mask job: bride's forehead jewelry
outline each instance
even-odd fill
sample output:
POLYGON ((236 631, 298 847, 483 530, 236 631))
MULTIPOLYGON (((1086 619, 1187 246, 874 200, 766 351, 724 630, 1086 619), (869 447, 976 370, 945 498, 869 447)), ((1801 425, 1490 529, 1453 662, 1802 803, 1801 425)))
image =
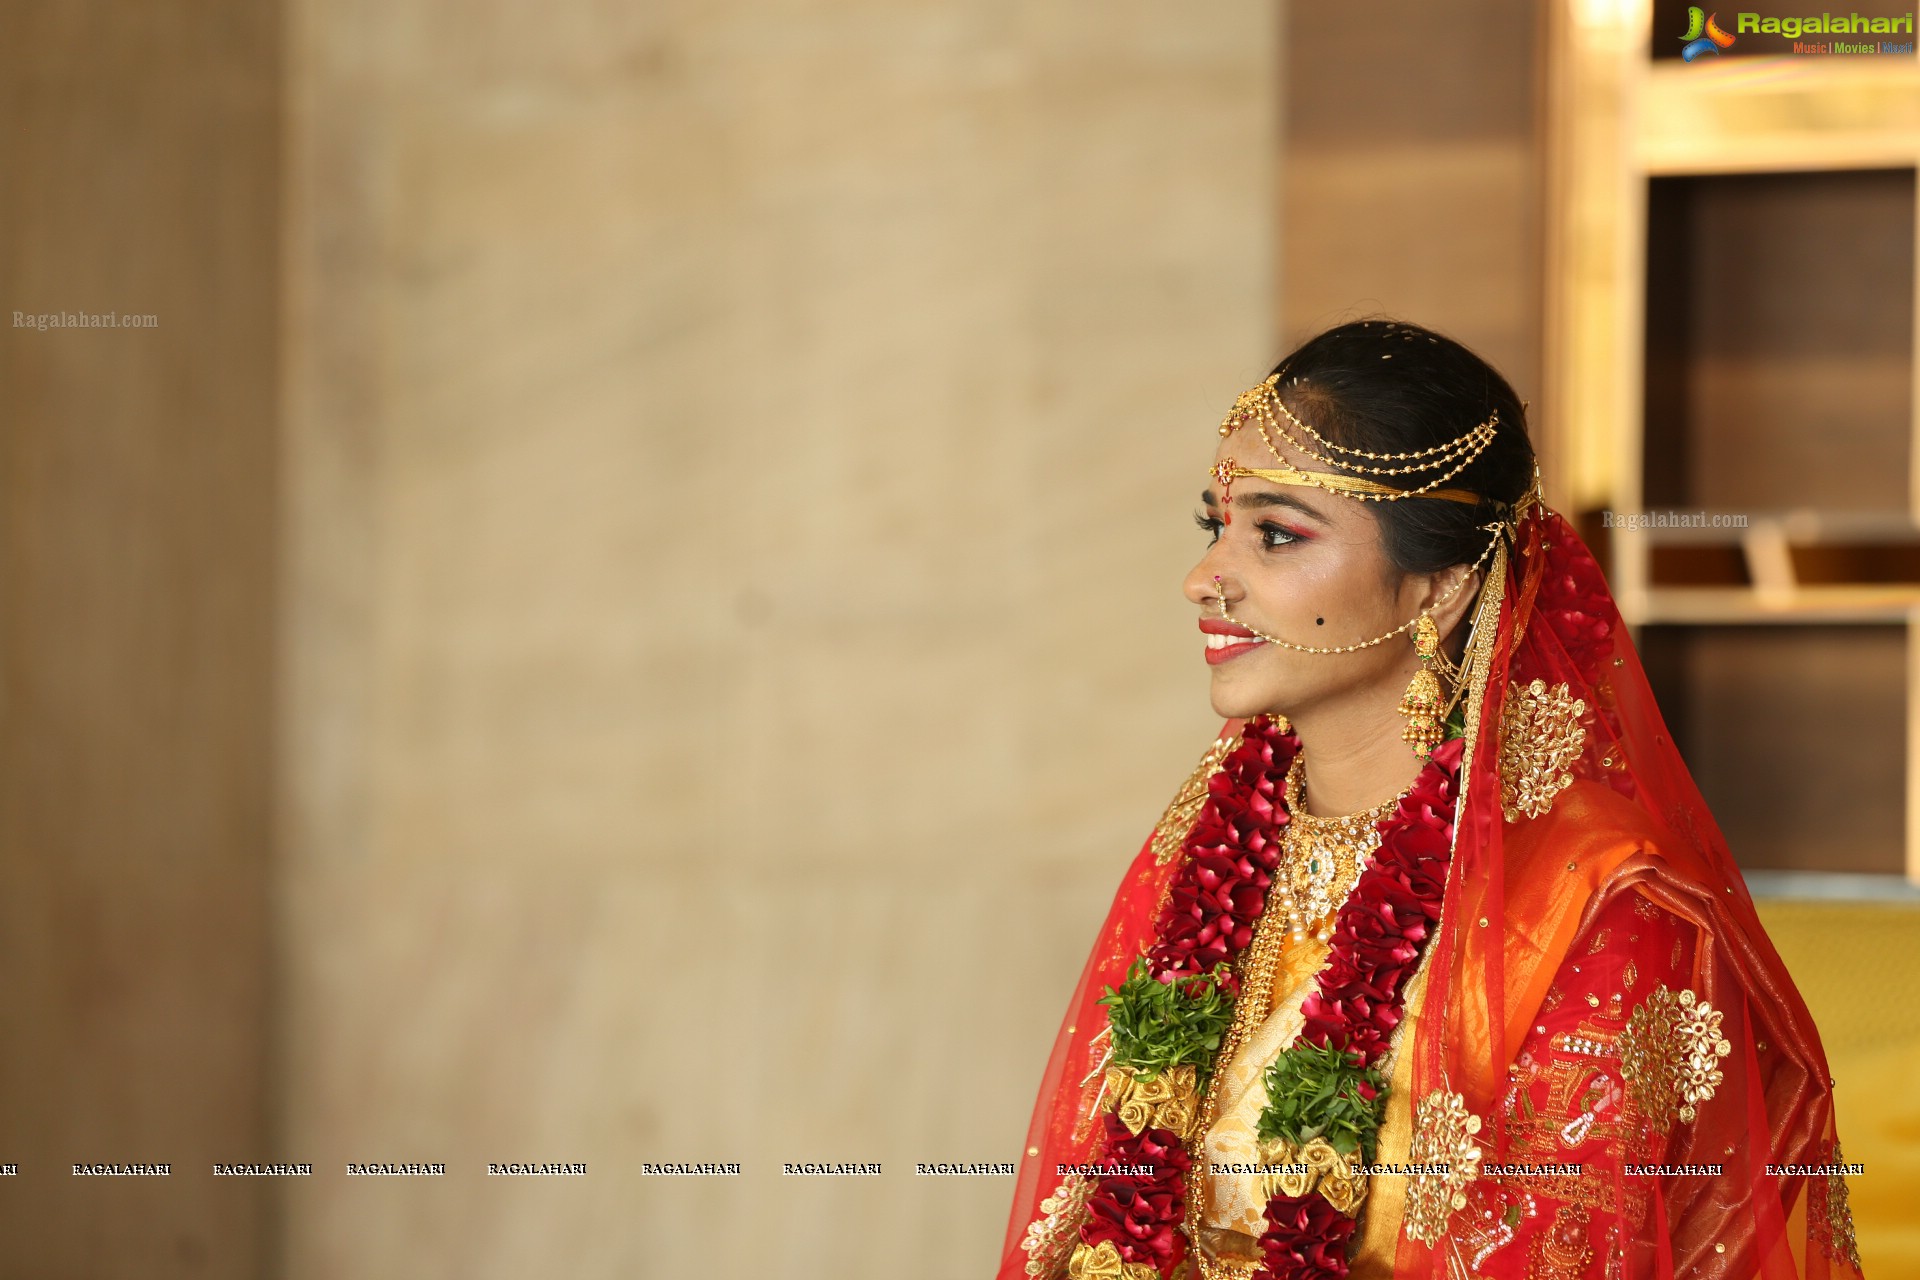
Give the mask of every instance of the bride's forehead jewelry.
POLYGON ((1477 458, 1498 434, 1498 409, 1453 439, 1425 449, 1402 452, 1379 452, 1339 445, 1294 414, 1279 395, 1281 371, 1277 371, 1239 396, 1218 429, 1223 438, 1250 422, 1281 466, 1272 469, 1246 468, 1227 457, 1212 469, 1223 490, 1222 508, 1230 506, 1229 484, 1237 476, 1253 476, 1282 484, 1308 485, 1365 501, 1393 501, 1414 496, 1474 504, 1481 502, 1480 496, 1461 489, 1440 487, 1477 458), (1288 464, 1270 432, 1277 432, 1296 452, 1339 471, 1305 471, 1288 464), (1412 476, 1430 472, 1435 474, 1410 488, 1364 479, 1368 476, 1412 476), (1307 443, 1288 424, 1332 453, 1342 455, 1334 458, 1307 443))
POLYGON ((1349 448, 1332 442, 1289 410, 1279 395, 1280 371, 1240 395, 1218 428, 1223 438, 1250 421, 1281 465, 1276 468, 1246 468, 1232 458, 1222 458, 1209 471, 1220 487, 1223 524, 1231 524, 1230 485, 1233 480, 1247 475, 1277 484, 1313 487, 1362 501, 1391 501, 1420 498, 1493 506, 1499 518, 1479 527, 1490 534, 1488 543, 1467 571, 1428 609, 1389 631, 1359 643, 1337 646, 1304 645, 1267 635, 1236 620, 1228 612, 1222 578, 1213 576, 1219 617, 1274 645, 1303 653, 1338 654, 1372 647, 1414 629, 1431 610, 1442 607, 1467 584, 1503 539, 1511 536, 1521 515, 1532 505, 1543 505, 1538 465, 1533 485, 1517 504, 1488 499, 1464 489, 1439 487, 1458 473, 1485 449, 1498 431, 1498 410, 1450 441, 1422 450, 1394 453, 1349 448), (1308 471, 1288 464, 1268 431, 1271 426, 1299 452, 1346 471, 1308 471), (1357 471, 1379 476, 1400 475, 1431 470, 1439 473, 1413 488, 1401 488, 1346 472, 1357 471), (1335 460, 1309 447, 1280 422, 1280 416, 1331 451, 1351 456, 1335 460))

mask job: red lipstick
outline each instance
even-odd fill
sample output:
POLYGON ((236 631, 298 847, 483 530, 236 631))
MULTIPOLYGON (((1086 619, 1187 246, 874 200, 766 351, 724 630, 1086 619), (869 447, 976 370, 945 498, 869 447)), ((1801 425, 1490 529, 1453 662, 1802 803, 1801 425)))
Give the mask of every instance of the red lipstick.
POLYGON ((1218 665, 1253 651, 1266 643, 1245 627, 1217 619, 1204 619, 1199 622, 1199 629, 1209 638, 1203 655, 1209 665, 1218 665))

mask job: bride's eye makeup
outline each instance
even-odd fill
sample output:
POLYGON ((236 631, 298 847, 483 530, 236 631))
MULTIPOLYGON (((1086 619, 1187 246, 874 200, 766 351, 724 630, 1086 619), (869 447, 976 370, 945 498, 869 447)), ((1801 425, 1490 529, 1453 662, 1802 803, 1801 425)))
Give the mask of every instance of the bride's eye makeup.
MULTIPOLYGON (((1262 545, 1270 549, 1275 549, 1298 542, 1309 540, 1311 536, 1269 520, 1261 520, 1254 525, 1261 535, 1262 545)), ((1194 518, 1196 525, 1210 535, 1210 543, 1217 540, 1223 525, 1220 518, 1195 511, 1194 518)))
POLYGON ((1263 545, 1273 549, 1294 543, 1308 540, 1309 536, 1272 521, 1263 521, 1256 522, 1256 528, 1260 531, 1263 545))

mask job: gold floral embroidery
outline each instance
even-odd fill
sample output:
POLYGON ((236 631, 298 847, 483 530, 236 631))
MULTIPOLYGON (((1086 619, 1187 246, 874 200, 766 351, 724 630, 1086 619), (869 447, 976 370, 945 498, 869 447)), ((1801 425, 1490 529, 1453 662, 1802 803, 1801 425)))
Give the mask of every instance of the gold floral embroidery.
POLYGON ((1197 1068, 1191 1065, 1179 1065, 1164 1069, 1149 1078, 1143 1078, 1126 1066, 1112 1066, 1107 1069, 1108 1107, 1136 1135, 1148 1128, 1163 1128, 1173 1131, 1184 1141, 1191 1140, 1198 1109, 1197 1068))
POLYGON ((1596 933, 1587 949, 1589 955, 1596 954, 1608 945, 1611 933, 1610 928, 1603 927, 1596 933))
POLYGON ((1240 745, 1241 736, 1236 734, 1214 742, 1203 755, 1198 765, 1166 808, 1152 835, 1151 846, 1158 864, 1165 865, 1177 855, 1205 803, 1208 793, 1208 780, 1230 753, 1240 745))
POLYGON ((1435 1088, 1414 1110, 1408 1162, 1417 1168, 1407 1187, 1403 1216, 1403 1231, 1408 1238, 1430 1246, 1443 1237, 1449 1217, 1467 1204, 1466 1188, 1478 1175, 1482 1153, 1474 1138, 1481 1128, 1481 1119, 1468 1111, 1462 1095, 1435 1088))
POLYGON ((1026 1274, 1039 1280, 1057 1280, 1066 1265, 1071 1246, 1078 1243, 1077 1235, 1094 1183, 1092 1179, 1076 1175, 1062 1182, 1051 1195, 1040 1202, 1042 1215, 1029 1225, 1021 1247, 1030 1256, 1025 1268, 1026 1274))
POLYGON ((1675 993, 1662 984, 1634 1009, 1619 1040, 1619 1052, 1630 1101, 1659 1133, 1668 1132, 1676 1118, 1690 1123, 1695 1117, 1697 1105, 1711 1098, 1724 1077, 1717 1061, 1731 1053, 1731 1044, 1719 1034, 1723 1015, 1688 988, 1675 993))
POLYGON ((1588 735, 1580 720, 1587 710, 1585 700, 1572 698, 1565 682, 1549 687, 1538 677, 1523 690, 1510 685, 1502 716, 1500 745, 1501 799, 1505 820, 1516 823, 1522 816, 1536 818, 1549 810, 1556 796, 1574 780, 1569 768, 1580 756, 1588 735))
POLYGON ((1535 1235, 1529 1257, 1528 1280, 1580 1280, 1593 1256, 1589 1238, 1590 1212, 1583 1204, 1568 1204, 1560 1207, 1551 1226, 1535 1235))
POLYGON ((1083 1242, 1077 1244, 1070 1260, 1067 1274, 1071 1280, 1158 1280, 1158 1271, 1149 1264, 1125 1262, 1112 1240, 1102 1240, 1096 1245, 1089 1245, 1083 1242))
POLYGON ((1839 1170, 1844 1161, 1839 1142, 1835 1139, 1828 1163, 1833 1171, 1810 1180, 1808 1223, 1810 1232, 1824 1256, 1834 1262, 1843 1262, 1858 1273, 1861 1267, 1845 1174, 1839 1170))

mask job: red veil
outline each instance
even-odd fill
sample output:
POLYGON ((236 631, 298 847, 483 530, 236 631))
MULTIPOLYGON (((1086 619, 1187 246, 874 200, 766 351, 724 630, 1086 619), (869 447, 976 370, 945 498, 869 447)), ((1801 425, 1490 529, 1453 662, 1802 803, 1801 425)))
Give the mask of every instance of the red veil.
MULTIPOLYGON (((1405 1042, 1413 1167, 1446 1170, 1408 1176, 1404 1196, 1376 1196, 1362 1212, 1402 1213, 1391 1273, 1399 1277, 1756 1277, 1809 1280, 1859 1275, 1828 1070, 1812 1019, 1763 929, 1729 849, 1667 732, 1625 628, 1593 556, 1562 517, 1535 503, 1512 525, 1483 592, 1476 648, 1452 849, 1438 931, 1428 946, 1424 1005, 1405 1042)), ((1066 1275, 1092 1182, 1059 1169, 1098 1161, 1102 1144, 1104 993, 1152 943, 1156 915, 1185 854, 1180 842, 1223 783, 1219 763, 1242 726, 1231 721, 1128 869, 1080 979, 1047 1063, 1017 1180, 1000 1280, 1066 1275)))

